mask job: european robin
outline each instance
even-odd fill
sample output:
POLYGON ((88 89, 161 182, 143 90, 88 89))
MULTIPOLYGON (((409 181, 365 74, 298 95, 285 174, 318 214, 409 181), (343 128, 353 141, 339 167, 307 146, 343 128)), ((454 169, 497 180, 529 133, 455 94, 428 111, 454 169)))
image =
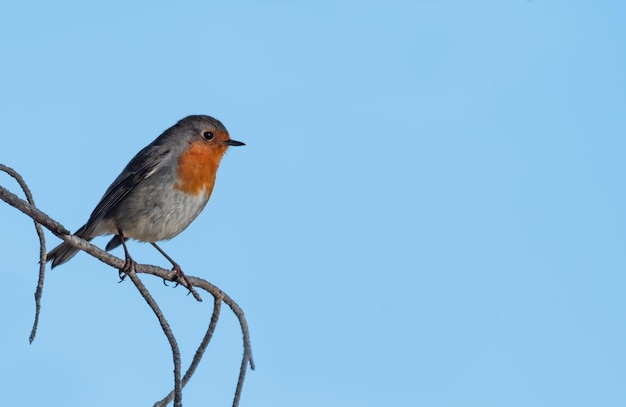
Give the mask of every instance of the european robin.
MULTIPOLYGON (((172 263, 176 278, 184 277, 181 268, 155 242, 173 238, 185 229, 198 215, 206 205, 211 195, 220 161, 229 146, 244 146, 242 142, 232 140, 223 124, 215 118, 204 115, 193 115, 184 118, 168 129, 138 153, 127 165, 106 191, 86 222, 75 234, 88 241, 97 236, 114 234, 106 246, 107 251, 122 245, 126 256, 125 271, 134 263, 124 242, 129 238, 150 243, 172 263)), ((51 261, 53 268, 70 260, 79 250, 64 242, 49 252, 46 261, 51 261)))

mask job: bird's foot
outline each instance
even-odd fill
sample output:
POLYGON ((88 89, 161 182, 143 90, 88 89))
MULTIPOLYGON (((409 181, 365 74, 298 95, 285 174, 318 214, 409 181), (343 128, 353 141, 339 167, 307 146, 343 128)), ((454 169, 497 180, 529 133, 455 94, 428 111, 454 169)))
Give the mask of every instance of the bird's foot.
POLYGON ((172 281, 175 283, 174 288, 181 284, 189 290, 189 293, 192 293, 193 289, 191 284, 184 273, 180 267, 177 263, 173 263, 172 273, 170 275, 167 279, 163 279, 163 283, 167 286, 167 281, 172 281))
POLYGON ((120 284, 126 278, 127 274, 135 269, 136 264, 134 260, 128 256, 125 259, 125 261, 124 265, 122 268, 118 269, 118 273, 120 280, 120 284))

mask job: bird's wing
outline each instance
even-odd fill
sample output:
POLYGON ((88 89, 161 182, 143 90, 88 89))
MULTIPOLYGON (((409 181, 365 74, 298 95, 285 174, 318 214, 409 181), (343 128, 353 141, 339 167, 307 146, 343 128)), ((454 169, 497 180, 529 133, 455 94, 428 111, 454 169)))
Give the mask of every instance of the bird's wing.
POLYGON ((140 151, 128 164, 107 190, 93 211, 86 225, 86 229, 90 229, 97 225, 99 221, 108 217, 111 212, 136 186, 159 170, 171 158, 173 151, 160 145, 149 145, 140 151))

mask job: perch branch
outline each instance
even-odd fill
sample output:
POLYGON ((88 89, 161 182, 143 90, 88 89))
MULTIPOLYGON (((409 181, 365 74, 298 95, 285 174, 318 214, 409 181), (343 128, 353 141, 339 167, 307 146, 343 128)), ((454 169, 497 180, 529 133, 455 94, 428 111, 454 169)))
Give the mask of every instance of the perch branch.
MULTIPOLYGON (((129 276, 157 317, 171 346, 175 365, 174 371, 175 377, 174 390, 162 400, 156 403, 155 406, 163 406, 173 399, 176 407, 182 405, 182 389, 194 373, 215 330, 221 308, 221 302, 226 303, 239 320, 242 332, 244 349, 239 376, 233 401, 233 407, 238 406, 248 364, 253 371, 255 367, 252 355, 249 331, 243 311, 234 300, 216 286, 201 278, 188 276, 190 286, 186 286, 197 300, 202 301, 192 287, 200 288, 210 293, 214 298, 214 308, 208 329, 194 356, 193 360, 182 379, 180 375, 180 353, 175 339, 167 322, 154 300, 142 284, 136 273, 142 273, 154 275, 163 279, 172 281, 172 275, 171 271, 156 266, 144 264, 135 264, 129 276)), ((45 244, 41 227, 44 226, 57 236, 74 247, 84 251, 108 265, 118 270, 124 267, 124 260, 118 258, 82 239, 72 234, 62 225, 35 207, 29 190, 19 174, 10 168, 0 164, 0 169, 15 178, 26 194, 28 202, 18 197, 0 185, 0 199, 19 210, 31 218, 35 223, 40 241, 40 275, 36 293, 36 318, 31 335, 31 343, 35 336, 40 306, 40 301, 43 285, 45 258, 45 244)))

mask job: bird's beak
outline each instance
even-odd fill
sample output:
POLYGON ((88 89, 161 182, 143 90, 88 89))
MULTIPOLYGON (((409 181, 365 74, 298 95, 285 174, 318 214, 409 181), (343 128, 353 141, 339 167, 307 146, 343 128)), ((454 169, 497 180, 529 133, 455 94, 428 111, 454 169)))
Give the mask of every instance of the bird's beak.
POLYGON ((245 143, 238 141, 234 140, 230 139, 232 140, 228 140, 227 143, 230 146, 244 146, 245 144, 245 143))

